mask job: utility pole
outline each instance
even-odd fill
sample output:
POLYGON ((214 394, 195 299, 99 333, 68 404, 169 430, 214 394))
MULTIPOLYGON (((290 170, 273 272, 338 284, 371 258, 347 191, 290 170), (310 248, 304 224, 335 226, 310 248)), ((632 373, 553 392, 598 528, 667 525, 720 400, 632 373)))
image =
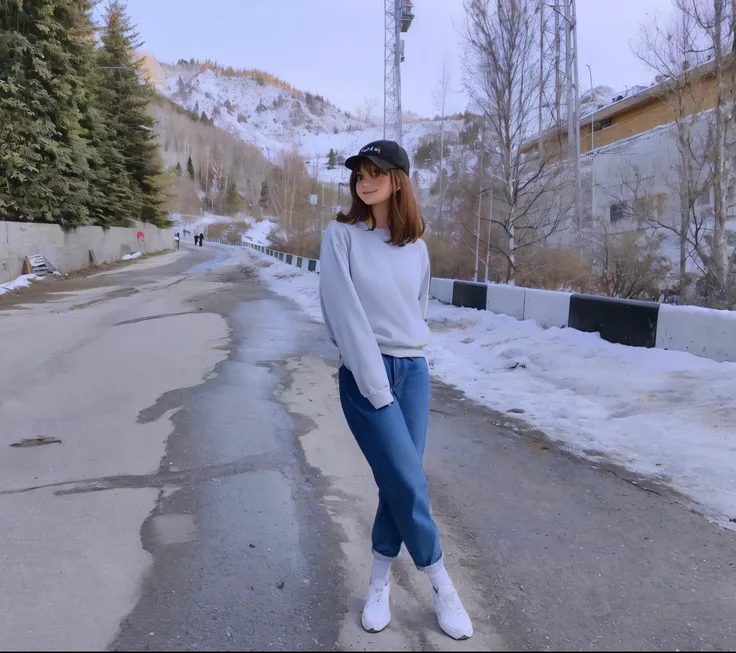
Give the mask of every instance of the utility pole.
POLYGON ((483 143, 484 139, 485 123, 485 117, 483 123, 481 130, 480 137, 480 155, 478 205, 476 238, 475 259, 474 276, 473 280, 477 283, 478 279, 479 255, 481 222, 482 196, 484 160, 484 147, 483 143))
POLYGON ((581 153, 580 130, 580 96, 579 73, 578 38, 576 6, 576 0, 570 0, 571 8, 571 15, 573 35, 574 79, 575 95, 574 93, 575 105, 575 140, 576 144, 575 159, 575 210, 578 229, 582 228, 582 191, 580 161, 581 153))
POLYGON ((574 203, 576 224, 579 230, 582 226, 582 209, 579 148, 579 105, 577 51, 575 46, 577 41, 576 34, 575 0, 564 0, 565 36, 565 68, 567 99, 568 157, 574 165, 575 177, 574 203))
POLYGON ((403 141, 400 66, 404 58, 403 40, 401 38, 401 32, 407 32, 414 17, 411 0, 384 0, 385 4, 384 92, 384 120, 383 131, 384 139, 393 139, 401 145, 403 141))
MULTIPOLYGON (((590 205, 591 211, 590 218, 592 223, 595 217, 595 155, 593 154, 594 146, 594 125, 595 107, 591 106, 591 119, 590 126, 591 134, 590 167, 591 189, 591 198, 590 205)), ((589 71, 591 94, 591 103, 593 100, 593 85, 592 70, 589 64, 585 64, 589 71)))
POLYGON ((443 215, 443 200, 444 186, 443 188, 444 180, 444 147, 445 127, 444 102, 443 104, 443 108, 441 128, 441 141, 440 164, 440 175, 439 198, 439 221, 442 225, 443 215))
POLYGON ((490 260, 491 234, 492 225, 493 219, 493 213, 494 191, 493 182, 491 182, 491 194, 490 201, 489 218, 488 233, 487 248, 485 266, 485 283, 489 282, 488 276, 490 260))

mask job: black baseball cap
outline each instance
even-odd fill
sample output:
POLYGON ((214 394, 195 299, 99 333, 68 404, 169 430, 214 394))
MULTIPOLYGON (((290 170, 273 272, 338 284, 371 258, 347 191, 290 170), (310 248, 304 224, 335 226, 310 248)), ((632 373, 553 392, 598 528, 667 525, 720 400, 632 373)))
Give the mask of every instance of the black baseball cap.
POLYGON ((409 175, 410 167, 410 161, 407 152, 397 142, 389 140, 377 140, 362 147, 358 154, 350 157, 345 162, 345 166, 352 171, 359 167, 361 158, 366 158, 372 161, 375 165, 384 170, 397 168, 409 175))

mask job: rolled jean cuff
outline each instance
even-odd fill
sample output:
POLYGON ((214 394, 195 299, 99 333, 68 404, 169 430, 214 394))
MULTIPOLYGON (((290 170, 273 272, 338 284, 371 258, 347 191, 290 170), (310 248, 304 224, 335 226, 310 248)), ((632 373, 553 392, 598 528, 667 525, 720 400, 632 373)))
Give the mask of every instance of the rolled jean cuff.
POLYGON ((397 559, 399 555, 391 557, 390 556, 386 556, 372 549, 372 553, 375 559, 379 560, 380 561, 391 562, 397 559))
POLYGON ((445 554, 441 553, 437 561, 431 564, 426 566, 422 566, 416 565, 417 570, 425 572, 430 572, 444 564, 444 555, 445 554))

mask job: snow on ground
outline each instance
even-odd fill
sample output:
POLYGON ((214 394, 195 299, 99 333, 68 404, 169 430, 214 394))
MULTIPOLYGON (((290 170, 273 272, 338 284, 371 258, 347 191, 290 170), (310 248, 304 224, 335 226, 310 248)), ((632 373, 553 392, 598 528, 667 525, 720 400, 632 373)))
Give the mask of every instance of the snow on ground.
POLYGON ((266 218, 256 223, 249 229, 247 233, 242 235, 242 241, 244 242, 248 241, 263 246, 270 246, 271 242, 268 237, 272 230, 278 226, 278 222, 273 219, 266 218))
MULTIPOLYGON (((434 336, 427 352, 435 376, 463 391, 471 399, 503 413, 520 409, 524 414, 508 413, 527 422, 575 453, 596 460, 605 459, 665 483, 700 504, 703 513, 726 526, 736 528, 736 496, 736 363, 721 363, 680 352, 626 347, 605 342, 596 335, 569 329, 542 329, 531 321, 520 322, 508 316, 444 305, 432 300, 427 318, 434 336)), ((247 250, 265 266, 258 270, 263 281, 274 291, 295 301, 313 320, 321 321, 317 275, 278 262, 266 255, 247 250)))
POLYGON ((4 284, 0 284, 0 296, 11 291, 16 290, 30 286, 33 281, 39 280, 43 277, 33 274, 29 274, 25 275, 22 275, 11 281, 4 284))
POLYGON ((129 260, 133 260, 138 258, 142 256, 141 252, 136 252, 131 254, 127 254, 122 257, 122 260, 126 261, 129 260))

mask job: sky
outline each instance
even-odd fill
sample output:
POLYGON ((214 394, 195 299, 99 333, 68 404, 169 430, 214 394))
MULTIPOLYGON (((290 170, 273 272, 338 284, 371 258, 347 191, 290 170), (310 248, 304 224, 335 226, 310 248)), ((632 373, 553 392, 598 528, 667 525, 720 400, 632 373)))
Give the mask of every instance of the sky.
MULTIPOLYGON (((209 59, 236 67, 265 69, 302 90, 321 94, 343 110, 355 110, 368 98, 372 98, 381 112, 383 92, 384 0, 187 0, 127 0, 128 10, 145 44, 142 49, 169 64, 181 58, 209 59)), ((606 84, 621 92, 632 85, 650 84, 654 75, 631 53, 642 22, 658 12, 667 12, 672 0, 577 0, 580 86, 582 93, 590 87, 589 64, 595 86, 606 84)), ((428 116, 437 114, 434 93, 445 56, 452 75, 451 111, 463 111, 468 103, 463 81, 462 52, 463 0, 414 0, 414 23, 404 36, 406 61, 401 67, 403 108, 428 116)))

